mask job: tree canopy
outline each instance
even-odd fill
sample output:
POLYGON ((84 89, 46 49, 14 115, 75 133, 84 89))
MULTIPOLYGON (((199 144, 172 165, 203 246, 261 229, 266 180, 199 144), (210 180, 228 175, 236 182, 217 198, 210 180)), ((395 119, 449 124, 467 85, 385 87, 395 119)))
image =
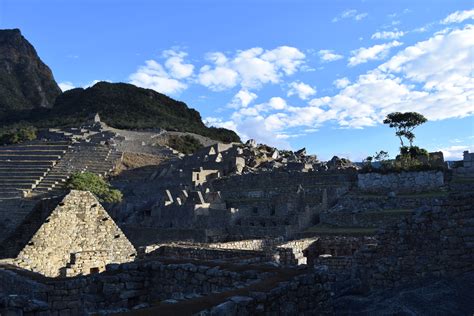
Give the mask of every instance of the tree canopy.
POLYGON ((111 203, 120 202, 122 199, 122 194, 119 190, 113 189, 109 183, 100 176, 90 172, 86 172, 82 173, 78 172, 73 174, 70 178, 67 183, 68 188, 76 190, 89 191, 97 196, 101 202, 106 202, 111 203))
POLYGON ((411 147, 413 146, 413 142, 415 138, 413 131, 416 127, 426 122, 427 120, 422 114, 415 112, 407 112, 403 113, 399 112, 394 112, 387 115, 383 122, 384 124, 388 124, 391 128, 395 128, 396 135, 400 140, 401 146, 404 146, 403 137, 405 137, 409 142, 411 147))

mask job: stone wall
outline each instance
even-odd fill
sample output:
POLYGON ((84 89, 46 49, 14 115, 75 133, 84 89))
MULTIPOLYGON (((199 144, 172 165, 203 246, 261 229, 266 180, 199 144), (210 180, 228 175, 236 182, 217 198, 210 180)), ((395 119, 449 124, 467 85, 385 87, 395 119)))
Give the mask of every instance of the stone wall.
POLYGON ((321 256, 315 259, 314 261, 314 265, 317 266, 327 266, 329 270, 329 271, 338 273, 339 272, 345 272, 350 271, 353 265, 353 260, 351 256, 349 256, 333 257, 329 255, 330 256, 321 256))
MULTIPOLYGON (((59 312, 59 315, 80 315, 102 313, 111 313, 125 311, 139 305, 141 307, 168 299, 182 299, 186 296, 206 295, 229 290, 235 287, 247 286, 261 278, 269 277, 269 273, 258 273, 252 270, 236 272, 221 269, 217 267, 189 264, 166 264, 156 261, 141 261, 139 262, 107 265, 107 272, 77 278, 49 280, 44 281, 43 291, 46 295, 39 296, 36 303, 28 306, 33 315, 43 315, 38 311, 59 312)), ((15 300, 9 299, 0 302, 0 313, 25 311, 26 305, 15 305, 15 300)), ((13 294, 18 291, 9 291, 13 294)))
POLYGON ((358 179, 357 183, 360 190, 365 192, 380 193, 394 192, 397 193, 408 193, 430 191, 438 189, 444 185, 444 174, 440 171, 421 171, 419 172, 405 172, 384 174, 376 173, 372 173, 358 174, 358 179))
POLYGON ((228 249, 250 250, 259 251, 273 248, 277 245, 282 243, 283 239, 279 238, 271 239, 273 238, 267 238, 263 239, 254 239, 248 240, 234 241, 218 243, 212 243, 207 245, 211 248, 228 249))
POLYGON ((296 276, 287 282, 281 282, 277 287, 272 289, 268 292, 251 292, 249 296, 235 296, 220 304, 210 309, 202 311, 199 316, 217 315, 224 315, 228 316, 241 315, 329 315, 333 314, 333 309, 331 301, 331 282, 334 281, 332 277, 321 273, 313 272, 296 276))
POLYGON ((376 228, 385 225, 397 223, 405 216, 409 215, 412 211, 410 210, 380 210, 375 212, 363 212, 357 211, 349 213, 347 212, 325 212, 320 214, 320 220, 322 223, 332 225, 344 227, 369 227, 376 228))
POLYGON ((356 274, 370 287, 393 287, 425 278, 432 277, 451 276, 474 270, 474 192, 452 194, 447 201, 441 201, 439 206, 418 210, 414 215, 405 217, 399 224, 388 227, 377 235, 377 244, 365 247, 355 254, 355 260, 357 264, 356 274))
POLYGON ((317 242, 318 238, 305 238, 307 239, 302 239, 290 241, 280 245, 276 247, 276 254, 274 255, 277 262, 283 265, 299 265, 308 263, 308 254, 314 252, 314 248, 317 242))
POLYGON ((133 246, 94 196, 89 192, 73 190, 65 197, 46 219, 44 223, 34 235, 17 257, 15 261, 20 267, 53 277, 61 275, 67 276, 103 271, 107 263, 121 263, 131 261, 135 259, 136 252, 133 246), (86 252, 92 252, 86 256, 86 252))
POLYGON ((221 260, 245 262, 263 262, 268 261, 272 258, 266 252, 254 250, 230 249, 212 249, 207 247, 203 247, 191 245, 162 245, 145 255, 148 257, 167 257, 185 259, 212 260, 221 260))

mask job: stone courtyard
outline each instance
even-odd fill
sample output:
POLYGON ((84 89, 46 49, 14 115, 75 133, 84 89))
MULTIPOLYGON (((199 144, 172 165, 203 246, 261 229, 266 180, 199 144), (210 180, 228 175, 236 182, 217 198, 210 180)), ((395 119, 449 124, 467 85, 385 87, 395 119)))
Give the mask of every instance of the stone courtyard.
POLYGON ((444 165, 434 170, 391 173, 363 172, 358 165, 337 156, 324 163, 304 150, 284 151, 254 142, 223 144, 206 139, 195 154, 184 155, 165 145, 168 132, 161 130, 144 132, 124 131, 107 127, 97 115, 92 122, 77 128, 45 130, 38 141, 0 148, 0 315, 82 315, 105 314, 176 315, 221 315, 408 314, 409 309, 430 315, 437 296, 453 297, 448 315, 470 315, 474 310, 474 172, 473 153, 467 153, 454 169, 444 165), (104 178, 124 194, 120 203, 102 203, 91 192, 66 189, 65 183, 75 172, 92 172, 104 178), (404 291, 423 303, 396 297, 404 291))

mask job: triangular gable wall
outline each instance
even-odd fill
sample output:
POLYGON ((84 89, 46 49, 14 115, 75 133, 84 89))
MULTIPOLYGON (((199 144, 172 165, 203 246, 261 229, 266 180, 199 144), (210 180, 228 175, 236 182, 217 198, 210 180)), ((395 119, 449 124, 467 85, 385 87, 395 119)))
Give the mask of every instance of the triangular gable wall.
POLYGON ((50 277, 63 276, 71 276, 79 274, 85 274, 102 271, 108 263, 121 263, 134 260, 136 250, 98 201, 94 195, 89 192, 72 190, 57 206, 14 261, 20 266, 50 277))

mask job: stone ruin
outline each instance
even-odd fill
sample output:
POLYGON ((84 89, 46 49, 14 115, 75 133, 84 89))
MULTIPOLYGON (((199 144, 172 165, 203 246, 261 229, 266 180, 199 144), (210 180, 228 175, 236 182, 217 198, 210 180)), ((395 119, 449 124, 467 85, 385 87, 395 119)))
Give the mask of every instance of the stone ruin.
POLYGON ((136 250, 92 193, 72 190, 52 211, 41 226, 15 258, 14 263, 18 266, 50 277, 84 275, 104 271, 107 264, 133 261, 136 254, 136 250))
POLYGON ((451 304, 453 314, 472 314, 474 286, 474 272, 472 154, 466 153, 456 168, 447 169, 441 155, 433 153, 438 162, 438 170, 389 174, 359 172, 357 165, 339 156, 323 163, 305 150, 283 151, 250 140, 245 144, 212 144, 191 155, 179 155, 156 143, 167 131, 136 132, 110 129, 97 116, 83 127, 44 131, 40 141, 0 149, 0 216, 5 222, 0 238, 0 313, 29 313, 33 315, 61 315, 112 314, 140 309, 149 314, 237 315, 270 314, 394 314, 409 310, 430 314, 442 293, 454 298, 451 304), (72 172, 89 171, 108 177, 122 159, 123 152, 166 156, 167 161, 158 165, 130 169, 110 178, 112 185, 124 192, 124 200, 118 204, 100 204, 90 192, 66 191, 63 184, 72 172), (413 300, 396 297, 400 291, 406 291, 413 300))

